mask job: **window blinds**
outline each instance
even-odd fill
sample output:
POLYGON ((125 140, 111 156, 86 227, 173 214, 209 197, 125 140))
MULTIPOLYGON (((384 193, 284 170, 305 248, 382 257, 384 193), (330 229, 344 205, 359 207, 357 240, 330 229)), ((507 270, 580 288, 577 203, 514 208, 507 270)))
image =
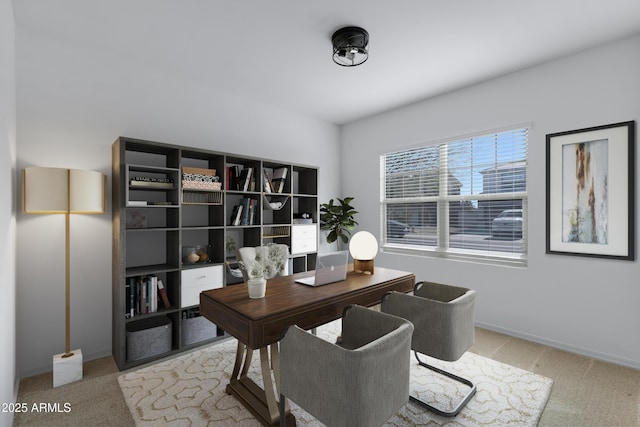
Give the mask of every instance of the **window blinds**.
POLYGON ((441 253, 450 252, 512 257, 526 253, 527 151, 528 128, 524 127, 389 153, 381 156, 381 208, 383 228, 383 245, 407 249, 434 249, 441 253), (511 219, 495 220, 503 213, 511 219), (495 224, 501 224, 500 231, 495 224))

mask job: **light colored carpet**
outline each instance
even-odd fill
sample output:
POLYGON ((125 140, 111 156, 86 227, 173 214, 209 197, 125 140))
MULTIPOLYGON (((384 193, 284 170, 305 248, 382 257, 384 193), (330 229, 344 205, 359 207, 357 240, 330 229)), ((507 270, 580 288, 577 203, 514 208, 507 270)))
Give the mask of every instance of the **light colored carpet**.
MULTIPOLYGON (((236 340, 228 340, 119 376, 118 381, 137 427, 164 425, 176 426, 259 426, 259 422, 233 397, 224 392, 233 367, 236 345, 236 340)), ((476 383, 478 392, 456 418, 440 417, 413 403, 409 403, 396 415, 387 422, 388 426, 533 426, 537 424, 551 391, 552 381, 548 378, 467 352, 458 362, 449 363, 428 359, 429 363, 452 370, 476 383)), ((459 386, 417 365, 412 358, 411 390, 425 400, 447 406, 448 401, 437 396, 455 396, 464 392, 464 386, 459 386)), ((292 409, 299 425, 309 426, 320 425, 315 419, 292 403, 292 409)), ((335 322, 317 330, 320 336, 329 340, 335 339, 339 325, 335 322)), ((261 386, 259 358, 255 356, 248 375, 261 386)))

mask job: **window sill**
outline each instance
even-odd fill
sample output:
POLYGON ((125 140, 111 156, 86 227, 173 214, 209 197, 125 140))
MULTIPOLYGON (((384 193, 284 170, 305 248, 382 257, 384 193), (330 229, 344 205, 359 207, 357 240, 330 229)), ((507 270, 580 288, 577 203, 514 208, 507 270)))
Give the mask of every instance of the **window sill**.
POLYGON ((489 255, 481 253, 472 253, 468 251, 459 251, 454 249, 444 250, 431 249, 422 247, 411 247, 404 245, 385 244, 380 248, 381 252, 390 254, 416 256, 428 258, 448 259, 451 260, 476 263, 486 265, 492 265, 517 268, 527 268, 527 259, 525 255, 520 255, 493 253, 489 255))

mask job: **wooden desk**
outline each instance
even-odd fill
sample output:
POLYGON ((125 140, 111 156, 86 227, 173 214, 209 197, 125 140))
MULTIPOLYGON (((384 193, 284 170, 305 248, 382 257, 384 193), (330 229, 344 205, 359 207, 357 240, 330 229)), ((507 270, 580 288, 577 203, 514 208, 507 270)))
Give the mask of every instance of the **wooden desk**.
POLYGON ((279 381, 279 356, 277 343, 284 328, 294 324, 308 330, 339 318, 347 305, 352 304, 371 306, 378 304, 385 293, 389 291, 411 292, 415 283, 415 276, 411 273, 377 267, 373 275, 354 273, 350 267, 346 280, 318 287, 312 287, 296 283, 294 279, 310 275, 306 273, 269 279, 265 297, 260 299, 249 299, 246 283, 203 292, 200 296, 200 313, 219 327, 238 339, 237 360, 226 392, 235 396, 265 425, 275 425, 280 421, 271 374, 271 365, 273 367, 276 385, 279 381), (260 350, 264 391, 246 376, 252 356, 252 350, 260 350), (268 346, 271 350, 271 362, 269 357, 268 346))

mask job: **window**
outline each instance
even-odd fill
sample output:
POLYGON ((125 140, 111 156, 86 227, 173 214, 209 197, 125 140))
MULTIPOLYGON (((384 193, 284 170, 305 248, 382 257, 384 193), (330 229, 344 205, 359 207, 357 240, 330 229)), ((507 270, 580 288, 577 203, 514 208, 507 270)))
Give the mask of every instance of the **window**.
POLYGON ((528 128, 525 127, 389 153, 381 156, 381 202, 382 246, 385 251, 409 252, 432 256, 487 260, 522 265, 526 264, 527 172, 527 144, 528 128))

